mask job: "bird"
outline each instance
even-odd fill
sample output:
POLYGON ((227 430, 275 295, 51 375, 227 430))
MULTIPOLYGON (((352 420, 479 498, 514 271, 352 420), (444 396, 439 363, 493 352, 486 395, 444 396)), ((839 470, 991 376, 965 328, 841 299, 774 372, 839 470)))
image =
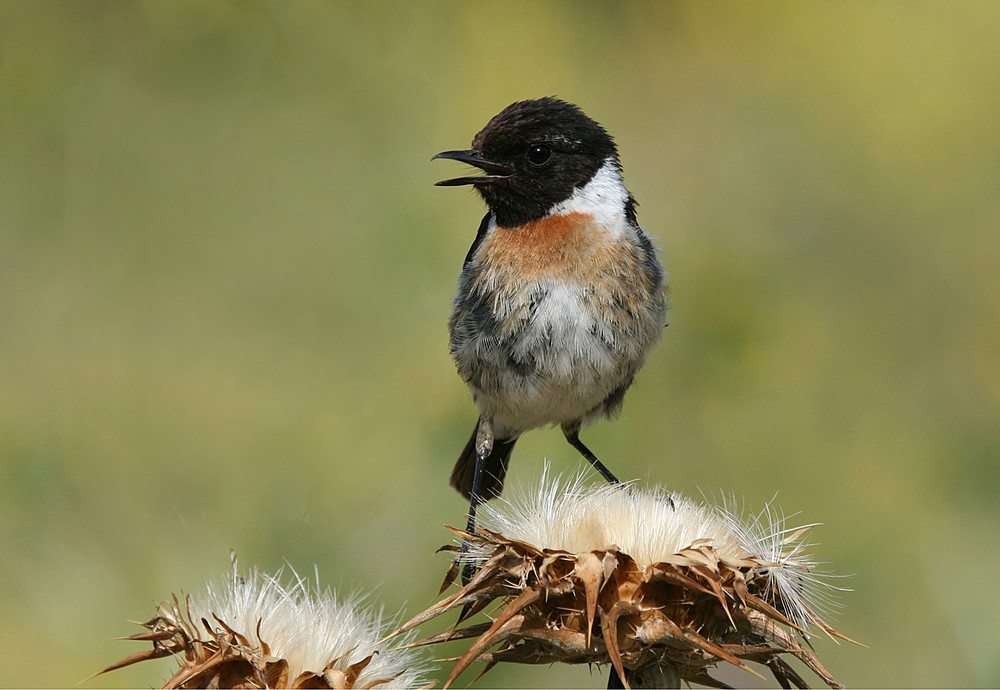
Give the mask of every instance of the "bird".
POLYGON ((470 502, 467 531, 474 532, 476 506, 501 494, 513 446, 524 432, 549 425, 559 425, 567 441, 611 484, 620 482, 579 438, 581 429, 600 419, 616 416, 630 385, 666 326, 667 300, 666 275, 652 242, 638 224, 635 199, 626 188, 617 148, 612 136, 578 106, 555 97, 516 101, 494 116, 472 140, 472 149, 439 152, 432 159, 449 159, 476 167, 483 173, 437 181, 438 186, 473 186, 488 207, 463 264, 449 322, 449 347, 452 358, 479 411, 479 419, 451 474, 450 484, 470 502))

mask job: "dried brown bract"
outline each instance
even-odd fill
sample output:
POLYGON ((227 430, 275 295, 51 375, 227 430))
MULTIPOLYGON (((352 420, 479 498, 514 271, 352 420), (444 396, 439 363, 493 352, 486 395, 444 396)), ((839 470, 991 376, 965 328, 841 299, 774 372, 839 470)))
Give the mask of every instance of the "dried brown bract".
POLYGON ((205 593, 159 604, 157 615, 142 625, 146 630, 123 639, 152 642, 152 648, 136 653, 102 670, 97 675, 150 659, 175 656, 180 668, 164 683, 163 688, 406 688, 426 686, 422 665, 406 650, 389 650, 378 644, 381 634, 379 613, 358 608, 355 601, 339 602, 330 592, 312 593, 301 578, 296 578, 290 587, 258 572, 244 579, 234 571, 231 579, 220 587, 209 585, 205 593))
MULTIPOLYGON (((478 535, 453 530, 483 563, 473 580, 405 624, 398 632, 405 632, 445 612, 461 610, 455 630, 416 642, 415 646, 466 638, 474 641, 454 666, 446 687, 475 660, 488 663, 485 672, 498 662, 530 663, 612 664, 623 681, 663 683, 665 678, 723 687, 708 671, 723 661, 758 675, 746 662, 763 663, 782 686, 808 687, 801 675, 785 660, 789 655, 800 660, 830 687, 840 687, 807 644, 810 627, 845 640, 816 614, 809 604, 811 583, 803 563, 792 558, 805 530, 771 532, 750 545, 769 548, 768 558, 738 550, 752 530, 731 530, 720 512, 661 494, 618 489, 581 492, 578 487, 558 487, 533 506, 507 506, 506 519, 497 519, 496 509, 486 517, 515 531, 537 533, 538 514, 562 540, 579 538, 566 534, 585 517, 593 523, 613 519, 616 503, 645 504, 662 519, 690 519, 699 513, 705 520, 706 535, 649 562, 640 562, 613 544, 576 552, 539 546, 482 528, 478 535), (461 627, 474 614, 492 606, 493 622, 461 627), (772 553, 778 543, 787 547, 783 553, 772 553), (561 531, 559 514, 569 516, 561 531), (576 511, 558 502, 571 502, 576 511)), ((631 512, 635 530, 643 530, 640 540, 648 546, 651 531, 660 528, 631 512)), ((450 568, 442 593, 456 580, 458 561, 450 568)), ((686 524, 681 534, 697 534, 698 525, 686 524)), ((590 524, 587 539, 603 539, 590 524)))

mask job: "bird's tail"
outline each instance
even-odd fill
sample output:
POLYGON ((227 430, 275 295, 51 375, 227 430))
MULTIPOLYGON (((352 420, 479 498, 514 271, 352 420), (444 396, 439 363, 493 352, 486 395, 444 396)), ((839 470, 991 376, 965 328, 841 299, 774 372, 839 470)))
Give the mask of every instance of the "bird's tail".
MULTIPOLYGON (((516 438, 509 440, 495 439, 491 453, 486 460, 480 483, 479 493, 482 500, 488 500, 498 497, 502 490, 512 449, 516 441, 516 438)), ((457 461, 451 475, 449 484, 466 498, 471 500, 476 461, 475 445, 479 426, 478 421, 470 438, 457 461)))

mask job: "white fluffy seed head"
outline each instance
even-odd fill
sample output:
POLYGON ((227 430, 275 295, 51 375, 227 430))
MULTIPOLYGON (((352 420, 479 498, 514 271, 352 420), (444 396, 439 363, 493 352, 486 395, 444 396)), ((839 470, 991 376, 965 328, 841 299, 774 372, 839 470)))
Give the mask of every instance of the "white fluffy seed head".
POLYGON ((807 531, 820 523, 788 526, 788 518, 769 502, 757 513, 749 512, 737 506, 736 499, 723 500, 718 511, 727 522, 731 531, 743 545, 747 553, 758 562, 775 565, 769 571, 767 599, 779 602, 794 623, 805 625, 819 619, 829 622, 839 605, 833 592, 849 590, 832 585, 831 580, 838 577, 821 569, 823 564, 806 552, 814 545, 808 540, 807 531))
POLYGON ((385 634, 381 610, 366 606, 363 596, 355 595, 339 600, 333 592, 310 587, 309 583, 293 571, 291 584, 281 583, 282 572, 272 576, 255 571, 244 578, 233 573, 227 578, 208 583, 205 590, 189 597, 189 614, 199 633, 205 634, 203 619, 216 628, 216 617, 253 643, 262 641, 269 646, 271 656, 287 660, 290 679, 304 672, 322 673, 332 662, 335 669, 346 671, 349 666, 375 654, 371 661, 358 676, 354 686, 365 687, 377 680, 393 679, 377 686, 387 688, 410 688, 424 685, 426 668, 413 649, 390 650, 378 644, 385 634))
POLYGON ((546 463, 538 487, 529 490, 513 481, 502 498, 480 507, 480 525, 509 539, 524 542, 537 548, 580 553, 615 546, 642 567, 669 560, 671 556, 691 546, 710 545, 723 558, 757 561, 768 575, 769 596, 780 602, 794 624, 809 625, 827 613, 832 605, 829 576, 816 571, 817 563, 803 552, 810 545, 802 538, 809 526, 788 528, 785 519, 768 505, 758 514, 735 513, 724 500, 722 507, 696 502, 661 487, 641 488, 633 484, 622 486, 586 483, 584 473, 568 478, 548 478, 549 469, 546 463))
POLYGON ((504 497, 481 507, 481 525, 508 538, 545 548, 578 553, 615 546, 643 566, 663 561, 686 547, 707 542, 722 554, 740 558, 740 546, 725 521, 716 511, 658 487, 641 490, 632 485, 587 484, 583 473, 568 479, 556 477, 549 481, 546 465, 539 485, 533 492, 515 484, 509 488, 504 497))

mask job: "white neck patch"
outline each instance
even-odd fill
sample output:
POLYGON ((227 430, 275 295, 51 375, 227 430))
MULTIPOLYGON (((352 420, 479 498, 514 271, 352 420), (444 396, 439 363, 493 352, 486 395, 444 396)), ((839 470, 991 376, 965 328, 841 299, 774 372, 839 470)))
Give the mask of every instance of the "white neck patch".
POLYGON ((549 214, 587 213, 593 215, 596 221, 605 227, 612 228, 624 222, 624 212, 629 193, 625 186, 618 167, 613 159, 609 157, 586 185, 576 188, 570 198, 554 206, 549 210, 549 214))

